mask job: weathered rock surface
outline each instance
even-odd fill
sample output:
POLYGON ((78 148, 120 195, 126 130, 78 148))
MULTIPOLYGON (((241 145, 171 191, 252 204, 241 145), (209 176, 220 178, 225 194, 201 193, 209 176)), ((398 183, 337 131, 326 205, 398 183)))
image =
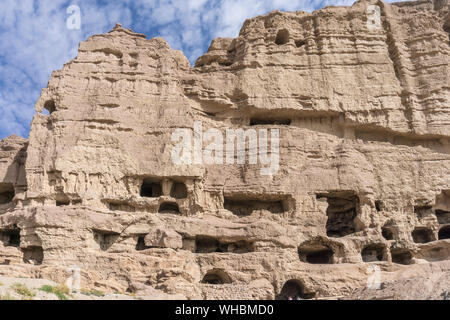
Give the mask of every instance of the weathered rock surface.
MULTIPOLYGON (((82 287, 121 292, 155 290, 192 299, 254 299, 331 297, 346 296, 365 286, 374 269, 383 283, 402 283, 403 298, 442 298, 442 292, 420 295, 420 287, 403 285, 407 279, 428 279, 439 269, 439 288, 450 288, 450 108, 449 53, 450 11, 448 1, 422 1, 388 4, 377 1, 359 1, 350 7, 329 7, 313 12, 274 12, 246 20, 237 39, 215 39, 193 68, 182 53, 171 49, 162 38, 148 39, 118 25, 110 33, 94 36, 80 44, 78 57, 53 73, 38 102, 28 141, 14 136, 0 141, 0 274, 66 281, 73 266, 80 268, 82 287), (201 121, 204 131, 213 128, 225 134, 228 129, 279 129, 279 169, 270 175, 261 175, 261 164, 175 164, 171 157, 174 129, 185 128, 193 132, 196 121, 201 121), (380 28, 368 28, 368 5, 380 6, 380 28)), ((249 142, 242 151, 255 154, 249 142)))

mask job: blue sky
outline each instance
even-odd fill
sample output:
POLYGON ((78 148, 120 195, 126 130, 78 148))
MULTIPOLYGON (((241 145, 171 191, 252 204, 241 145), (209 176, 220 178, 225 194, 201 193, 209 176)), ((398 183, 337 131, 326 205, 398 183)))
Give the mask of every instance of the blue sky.
POLYGON ((212 39, 216 37, 236 37, 245 19, 274 10, 294 11, 298 10, 311 11, 330 5, 351 5, 355 0, 164 0, 118 0, 114 1, 100 0, 0 0, 0 139, 13 134, 28 137, 29 125, 34 113, 34 105, 40 95, 41 89, 45 87, 53 70, 61 69, 64 64, 76 56, 79 42, 86 40, 90 35, 107 32, 112 29, 116 22, 137 32, 146 34, 148 38, 162 36, 175 49, 181 49, 193 64, 198 57, 206 51, 212 39), (70 15, 66 11, 70 5, 77 5, 81 11, 81 26, 79 30, 68 29, 66 23, 70 15))

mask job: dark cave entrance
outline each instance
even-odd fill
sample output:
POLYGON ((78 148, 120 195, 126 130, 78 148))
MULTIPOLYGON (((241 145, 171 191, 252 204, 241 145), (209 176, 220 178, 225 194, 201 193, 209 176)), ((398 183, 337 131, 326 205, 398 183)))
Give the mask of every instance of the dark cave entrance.
POLYGON ((328 203, 327 214, 328 218, 326 224, 327 236, 332 237, 342 237, 356 232, 355 221, 359 208, 359 199, 355 192, 351 191, 337 191, 335 192, 331 192, 324 194, 317 195, 317 198, 326 198, 328 203))
POLYGON ((298 280, 288 280, 283 286, 281 291, 279 295, 277 295, 276 300, 303 300, 310 299, 314 298, 315 294, 316 293, 305 293, 305 289, 302 283, 298 280))

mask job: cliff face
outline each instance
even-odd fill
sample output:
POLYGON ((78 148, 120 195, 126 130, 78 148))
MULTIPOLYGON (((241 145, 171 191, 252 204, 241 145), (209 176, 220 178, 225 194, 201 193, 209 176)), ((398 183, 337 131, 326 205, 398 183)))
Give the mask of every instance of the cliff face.
MULTIPOLYGON (((37 104, 28 142, 13 136, 0 142, 0 244, 0 274, 41 277, 63 282, 74 265, 81 270, 82 286, 124 291, 147 285, 170 294, 181 294, 188 298, 221 298, 250 299, 344 296, 367 284, 368 270, 379 272, 380 282, 396 283, 413 278, 423 279, 434 273, 434 282, 450 287, 450 114, 449 47, 450 13, 448 1, 423 1, 388 4, 377 1, 359 1, 351 7, 328 7, 315 12, 274 12, 245 21, 237 39, 215 38, 206 54, 199 58, 193 69, 182 53, 171 49, 162 38, 149 39, 118 25, 109 33, 92 37, 80 44, 78 57, 53 73, 37 104), (241 148, 249 157, 241 164, 232 153, 233 164, 199 162, 176 164, 171 156, 177 144, 172 135, 178 129, 187 129, 194 139, 209 129, 226 138, 228 129, 279 132, 279 162, 274 170, 261 174, 271 163, 251 162, 252 155, 261 159, 261 136, 252 136, 241 148)), ((441 292, 422 292, 424 298, 437 298, 441 292)), ((403 286, 400 298, 415 294, 403 286)), ((269 135, 272 148, 276 137, 269 135)))

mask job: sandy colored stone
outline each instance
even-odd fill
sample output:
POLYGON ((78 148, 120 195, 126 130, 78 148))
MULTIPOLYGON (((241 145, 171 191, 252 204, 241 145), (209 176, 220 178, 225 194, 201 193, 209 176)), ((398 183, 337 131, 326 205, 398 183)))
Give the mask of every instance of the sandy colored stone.
POLYGON ((349 7, 329 7, 313 12, 274 12, 246 20, 237 39, 220 38, 213 40, 209 49, 192 68, 183 53, 173 49, 161 38, 148 39, 119 25, 106 34, 92 36, 80 44, 78 56, 52 75, 36 104, 29 140, 13 136, 0 141, 0 203, 0 244, 0 274, 12 277, 41 278, 64 284, 78 267, 83 288, 114 292, 150 291, 164 298, 176 296, 190 299, 357 298, 379 298, 397 291, 400 298, 444 299, 450 286, 450 160, 449 1, 421 1, 389 4, 362 0, 349 7), (274 175, 261 175, 261 164, 207 165, 177 165, 171 160, 172 134, 177 127, 193 131, 195 121, 201 121, 204 130, 214 128, 225 134, 227 129, 279 129, 280 168, 274 175), (381 10, 381 29, 367 28, 367 5, 378 4, 381 10), (373 270, 377 270, 386 289, 375 294, 364 289, 373 270), (407 284, 415 279, 427 286, 439 283, 434 292, 420 290, 421 286, 407 284))

